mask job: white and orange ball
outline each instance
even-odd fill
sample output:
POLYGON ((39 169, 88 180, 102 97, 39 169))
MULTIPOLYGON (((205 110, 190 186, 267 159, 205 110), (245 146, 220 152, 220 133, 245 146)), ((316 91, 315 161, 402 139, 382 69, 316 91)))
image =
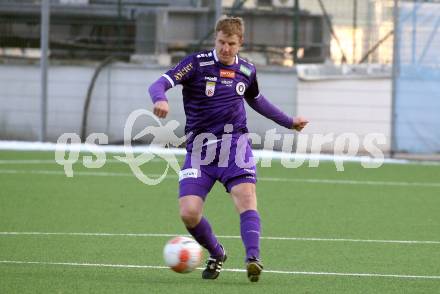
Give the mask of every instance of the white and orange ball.
POLYGON ((188 273, 194 270, 201 262, 203 254, 202 247, 194 239, 187 237, 178 236, 168 241, 164 248, 163 253, 164 258, 166 265, 170 267, 174 271, 180 273, 188 273))

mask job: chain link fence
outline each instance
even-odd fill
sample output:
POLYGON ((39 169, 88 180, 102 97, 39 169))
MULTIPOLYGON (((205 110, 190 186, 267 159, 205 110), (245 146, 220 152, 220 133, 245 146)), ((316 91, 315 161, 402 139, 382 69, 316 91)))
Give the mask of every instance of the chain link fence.
MULTIPOLYGON (((186 53, 203 48, 210 48, 213 44, 212 28, 215 22, 215 17, 222 13, 242 16, 246 21, 246 41, 243 50, 258 63, 286 66, 292 66, 296 63, 323 63, 346 64, 369 63, 392 64, 393 0, 366 0, 262 1, 251 0, 243 1, 222 1, 222 12, 216 11, 215 1, 87 0, 52 0, 50 11, 50 55, 51 59, 78 60, 102 60, 111 55, 127 61, 137 57, 156 60, 155 56, 162 55, 161 63, 171 63, 186 53)), ((0 0, 0 57, 5 58, 39 58, 41 9, 41 0, 26 0, 20 1, 0 0)))

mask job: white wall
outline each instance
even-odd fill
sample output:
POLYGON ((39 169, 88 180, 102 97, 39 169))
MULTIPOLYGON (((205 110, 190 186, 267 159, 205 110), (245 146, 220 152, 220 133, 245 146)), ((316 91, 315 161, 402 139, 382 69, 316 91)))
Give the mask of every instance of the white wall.
MULTIPOLYGON (((389 79, 348 79, 340 80, 298 81, 294 71, 275 69, 277 70, 259 69, 260 90, 269 99, 289 115, 299 114, 311 120, 309 126, 304 130, 304 134, 326 134, 333 133, 335 137, 342 133, 347 132, 358 134, 362 142, 364 135, 371 133, 384 133, 388 143, 380 148, 385 151, 389 150, 391 103, 391 83, 389 79)), ((94 89, 92 102, 90 106, 88 132, 102 132, 108 134, 110 142, 116 143, 123 141, 123 128, 129 114, 134 110, 141 108, 151 109, 152 105, 147 92, 147 87, 167 69, 123 64, 114 64, 101 72, 94 89)), ((37 140, 40 127, 40 71, 37 65, 0 65, 0 139, 37 140)), ((74 132, 80 134, 83 107, 88 87, 96 65, 80 66, 52 65, 49 72, 48 125, 48 140, 55 141, 63 132, 74 132)), ((167 92, 171 111, 168 119, 175 119, 182 123, 177 132, 179 136, 183 135, 184 117, 180 85, 167 92)), ((272 122, 264 118, 247 107, 249 131, 263 135, 269 129, 276 128, 278 133, 289 133, 290 131, 277 126, 272 122)), ((134 133, 140 131, 145 125, 154 123, 145 119, 135 125, 134 133)), ((335 150, 333 144, 326 144, 323 149, 328 152, 335 150)), ((277 142, 276 147, 280 147, 282 142, 277 142)))
MULTIPOLYGON (((148 86, 159 77, 167 69, 163 68, 124 64, 113 64, 101 72, 94 88, 89 113, 88 133, 95 132, 103 132, 109 135, 109 142, 121 142, 123 138, 123 128, 129 114, 134 110, 144 108, 151 110, 152 104, 147 93, 148 86)), ((40 71, 37 65, 0 65, 0 139, 37 140, 40 128, 40 71)), ((80 66, 64 65, 51 65, 49 72, 47 132, 47 139, 54 142, 61 134, 67 132, 74 132, 80 134, 83 108, 88 87, 96 65, 84 65, 80 66)), ((296 94, 296 76, 292 70, 285 71, 264 69, 259 71, 259 79, 260 89, 264 95, 290 115, 294 114, 296 94)), ((179 135, 183 135, 185 120, 181 96, 181 87, 177 86, 167 93, 170 103, 170 114, 167 120, 175 119, 182 123, 178 130, 179 135)), ((263 118, 248 107, 249 131, 263 134, 266 130, 276 127, 274 123, 263 118)), ((140 131, 144 126, 152 121, 140 120, 134 131, 140 131)), ((277 126, 277 133, 285 133, 290 131, 277 126)))
MULTIPOLYGON (((386 78, 380 79, 355 79, 304 81, 299 81, 298 85, 297 104, 298 102, 297 113, 306 117, 310 120, 310 124, 304 131, 305 134, 325 134, 334 133, 336 137, 343 133, 354 133, 359 135, 361 143, 367 134, 372 133, 382 133, 386 138, 387 144, 380 146, 383 151, 389 151, 390 147, 391 119, 391 80, 386 78)), ((327 144, 324 149, 330 151, 334 149, 333 144, 327 144)))

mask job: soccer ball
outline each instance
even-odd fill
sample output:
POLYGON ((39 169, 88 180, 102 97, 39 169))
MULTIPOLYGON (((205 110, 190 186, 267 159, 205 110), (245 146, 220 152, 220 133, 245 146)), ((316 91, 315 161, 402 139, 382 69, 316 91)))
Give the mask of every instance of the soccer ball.
POLYGON ((164 248, 163 253, 164 258, 166 265, 170 267, 174 271, 178 273, 188 273, 194 270, 201 262, 203 253, 202 248, 196 241, 191 238, 179 236, 168 241, 164 248))

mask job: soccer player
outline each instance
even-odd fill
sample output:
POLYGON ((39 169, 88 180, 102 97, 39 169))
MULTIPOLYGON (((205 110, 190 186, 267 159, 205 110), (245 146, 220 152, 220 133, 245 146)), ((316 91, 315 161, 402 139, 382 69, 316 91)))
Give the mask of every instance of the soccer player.
POLYGON ((244 101, 260 114, 289 129, 301 131, 309 121, 301 117, 289 117, 268 101, 259 91, 255 66, 251 63, 239 57, 238 52, 243 43, 244 27, 242 18, 222 16, 217 22, 215 30, 215 48, 192 54, 186 57, 176 66, 169 70, 150 86, 149 92, 154 105, 154 114, 160 118, 166 118, 169 108, 165 92, 180 83, 183 87, 182 92, 186 121, 185 132, 187 136, 187 155, 179 177, 179 203, 181 219, 189 232, 210 254, 206 267, 202 274, 203 279, 217 279, 227 257, 225 249, 218 241, 208 221, 203 215, 203 209, 205 198, 217 180, 221 182, 231 197, 240 216, 241 237, 245 248, 247 275, 250 281, 257 282, 263 268, 260 258, 260 217, 257 209, 256 186, 256 164, 244 167, 236 162, 237 155, 243 153, 242 161, 252 159, 252 151, 248 138, 240 139, 248 133, 244 101), (199 165, 201 160, 195 163, 193 153, 200 153, 206 156, 215 156, 211 163, 199 165), (204 133, 212 133, 216 140, 197 140, 197 136, 204 133))

